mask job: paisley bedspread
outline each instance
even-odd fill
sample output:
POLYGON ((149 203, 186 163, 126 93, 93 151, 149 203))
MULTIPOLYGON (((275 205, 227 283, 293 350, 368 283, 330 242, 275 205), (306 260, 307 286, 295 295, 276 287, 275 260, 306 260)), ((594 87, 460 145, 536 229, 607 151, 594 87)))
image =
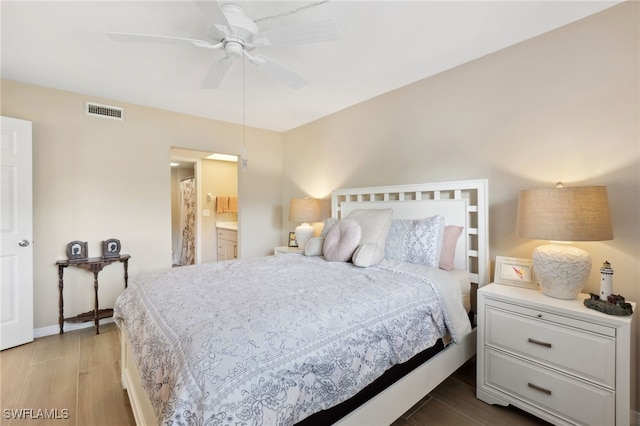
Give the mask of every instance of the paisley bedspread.
POLYGON ((407 360, 449 333, 455 342, 470 329, 457 291, 448 291, 456 285, 448 281, 446 272, 435 269, 427 274, 403 269, 402 264, 386 262, 371 268, 359 268, 350 263, 327 262, 319 257, 306 257, 296 253, 275 256, 220 262, 177 268, 145 275, 135 280, 116 302, 114 317, 118 326, 126 329, 143 383, 161 425, 291 425, 314 413, 331 407, 351 397, 393 365, 407 360))

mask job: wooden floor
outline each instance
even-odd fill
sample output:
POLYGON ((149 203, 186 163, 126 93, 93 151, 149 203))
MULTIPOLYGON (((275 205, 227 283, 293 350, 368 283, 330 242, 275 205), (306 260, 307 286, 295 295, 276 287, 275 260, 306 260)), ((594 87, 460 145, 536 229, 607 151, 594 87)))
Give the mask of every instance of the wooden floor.
MULTIPOLYGON (((125 390, 120 387, 120 355, 118 334, 115 324, 103 325, 98 336, 92 328, 37 339, 32 343, 0 352, 0 391, 1 425, 120 426, 135 425, 125 390), (15 418, 19 413, 24 417, 20 420, 15 418)), ((411 410, 396 421, 393 426, 483 425, 492 426, 536 425, 548 424, 512 407, 500 407, 487 405, 475 398, 475 366, 473 359, 462 367, 411 410)))

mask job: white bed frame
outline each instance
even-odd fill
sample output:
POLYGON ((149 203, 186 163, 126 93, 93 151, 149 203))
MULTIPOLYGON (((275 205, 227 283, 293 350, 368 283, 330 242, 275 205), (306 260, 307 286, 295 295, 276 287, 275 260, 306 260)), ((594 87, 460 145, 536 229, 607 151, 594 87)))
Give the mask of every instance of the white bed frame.
MULTIPOLYGON (((465 226, 456 248, 455 268, 469 270, 472 283, 482 286, 489 282, 488 208, 488 180, 475 180, 335 190, 332 194, 332 216, 336 218, 346 217, 354 208, 392 208, 396 219, 417 219, 437 214, 444 215, 447 224, 465 226)), ((448 345, 445 349, 339 421, 337 425, 387 425, 391 424, 455 371, 476 353, 476 329, 467 334, 460 343, 448 345)), ((123 388, 127 390, 137 426, 158 424, 150 402, 141 384, 140 377, 130 351, 130 346, 125 330, 121 328, 121 376, 123 388)))

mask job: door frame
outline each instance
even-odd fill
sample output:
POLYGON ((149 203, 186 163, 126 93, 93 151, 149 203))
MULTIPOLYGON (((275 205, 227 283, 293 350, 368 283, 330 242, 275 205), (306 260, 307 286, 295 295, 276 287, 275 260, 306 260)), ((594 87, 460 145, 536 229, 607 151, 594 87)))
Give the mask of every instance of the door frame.
MULTIPOLYGON (((220 151, 213 150, 207 151, 184 147, 172 146, 170 149, 170 157, 171 161, 194 163, 194 177, 196 181, 196 213, 195 230, 196 234, 195 249, 196 253, 195 258, 196 265, 202 263, 204 250, 203 245, 208 241, 203 234, 204 223, 203 214, 203 209, 210 209, 210 214, 214 215, 215 211, 208 208, 203 198, 203 189, 207 183, 203 181, 203 162, 206 156, 220 151)), ((241 168, 238 162, 236 162, 235 172, 238 182, 241 168)), ((240 258, 241 245, 238 243, 238 255, 240 258)), ((240 226, 238 226, 238 238, 240 235, 240 226)), ((239 158, 238 154, 227 154, 235 156, 239 158)), ((238 225, 241 217, 238 213, 238 225)))

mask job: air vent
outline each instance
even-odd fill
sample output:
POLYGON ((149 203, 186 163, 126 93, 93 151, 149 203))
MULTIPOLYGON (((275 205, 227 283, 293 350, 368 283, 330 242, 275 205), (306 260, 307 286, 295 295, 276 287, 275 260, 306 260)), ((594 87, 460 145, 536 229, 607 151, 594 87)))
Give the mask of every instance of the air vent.
POLYGON ((89 102, 85 102, 85 114, 91 116, 120 120, 124 120, 124 108, 105 105, 89 102))

